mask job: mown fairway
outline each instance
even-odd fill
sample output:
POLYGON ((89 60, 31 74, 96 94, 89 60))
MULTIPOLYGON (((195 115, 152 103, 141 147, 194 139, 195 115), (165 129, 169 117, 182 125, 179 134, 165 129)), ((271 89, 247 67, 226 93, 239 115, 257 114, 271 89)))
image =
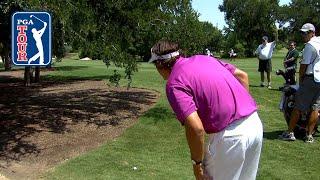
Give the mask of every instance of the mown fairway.
MULTIPOLYGON (((184 133, 184 129, 176 120, 167 102, 164 90, 165 83, 160 77, 153 66, 142 62, 138 72, 134 75, 133 82, 133 86, 157 90, 161 92, 162 96, 158 103, 150 110, 140 117, 138 123, 129 129, 120 137, 110 142, 106 142, 103 146, 93 151, 74 159, 67 161, 60 166, 55 168, 43 178, 50 179, 193 179, 193 175, 189 152, 184 133), (133 167, 137 168, 135 171, 133 167)), ((277 139, 279 134, 286 129, 286 124, 282 115, 278 108, 278 104, 281 93, 276 89, 283 84, 283 80, 275 75, 275 70, 282 67, 282 60, 286 51, 280 51, 275 54, 273 59, 272 90, 259 87, 260 79, 257 69, 257 59, 238 59, 232 62, 242 69, 248 72, 251 86, 250 90, 259 105, 259 113, 264 125, 264 143, 258 175, 257 179, 302 179, 320 179, 318 172, 320 167, 320 142, 317 136, 314 144, 306 144, 300 140, 293 142, 285 142, 277 139)), ((50 77, 62 80, 72 77, 95 79, 100 79, 112 74, 114 68, 112 67, 107 70, 104 64, 99 61, 91 61, 83 62, 75 60, 66 59, 60 63, 56 63, 55 66, 65 66, 63 71, 53 72, 50 77)), ((121 81, 121 85, 125 85, 126 81, 121 81)))

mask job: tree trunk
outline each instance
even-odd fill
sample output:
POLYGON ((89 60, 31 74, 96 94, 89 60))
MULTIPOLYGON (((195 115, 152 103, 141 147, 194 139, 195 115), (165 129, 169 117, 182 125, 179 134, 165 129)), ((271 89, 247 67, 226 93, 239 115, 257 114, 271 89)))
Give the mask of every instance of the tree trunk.
POLYGON ((35 80, 34 78, 35 81, 33 82, 38 83, 40 82, 40 67, 38 66, 36 67, 35 68, 35 80))
POLYGON ((7 54, 5 55, 1 58, 5 58, 3 59, 5 70, 6 71, 10 71, 11 69, 11 60, 10 55, 7 54))
POLYGON ((32 81, 33 81, 33 72, 31 67, 27 66, 25 67, 24 78, 24 84, 27 88, 28 87, 30 86, 32 81))

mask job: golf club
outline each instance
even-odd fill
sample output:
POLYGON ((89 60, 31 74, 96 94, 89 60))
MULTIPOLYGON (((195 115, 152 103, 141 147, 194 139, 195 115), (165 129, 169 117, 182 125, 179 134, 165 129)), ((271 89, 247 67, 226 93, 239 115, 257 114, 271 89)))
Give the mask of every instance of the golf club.
POLYGON ((30 15, 30 18, 34 17, 35 18, 45 24, 46 23, 37 17, 33 15, 30 15))

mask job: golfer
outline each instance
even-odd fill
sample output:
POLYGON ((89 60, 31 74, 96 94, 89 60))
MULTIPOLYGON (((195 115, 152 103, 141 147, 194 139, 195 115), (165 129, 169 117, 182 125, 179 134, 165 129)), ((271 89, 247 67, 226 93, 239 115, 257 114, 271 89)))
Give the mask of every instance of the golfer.
POLYGON ((44 61, 44 55, 42 39, 41 40, 43 33, 44 35, 45 30, 47 26, 47 24, 46 22, 42 22, 44 23, 44 27, 42 29, 38 30, 37 31, 34 27, 32 30, 34 40, 35 40, 38 51, 39 52, 34 55, 34 56, 29 59, 28 64, 29 64, 34 61, 36 61, 39 57, 39 63, 40 65, 44 65, 45 64, 44 61))
POLYGON ((151 50, 151 58, 149 62, 154 63, 161 76, 167 81, 166 88, 166 92, 168 100, 178 119, 185 128, 186 136, 189 145, 194 174, 196 179, 233 180, 252 180, 256 178, 262 143, 262 139, 263 131, 261 122, 257 112, 257 107, 255 101, 249 94, 248 77, 246 73, 231 65, 209 56, 201 55, 197 55, 187 58, 182 56, 177 43, 163 40, 156 43, 151 50), (209 134, 208 144, 205 148, 204 141, 204 133, 209 134))

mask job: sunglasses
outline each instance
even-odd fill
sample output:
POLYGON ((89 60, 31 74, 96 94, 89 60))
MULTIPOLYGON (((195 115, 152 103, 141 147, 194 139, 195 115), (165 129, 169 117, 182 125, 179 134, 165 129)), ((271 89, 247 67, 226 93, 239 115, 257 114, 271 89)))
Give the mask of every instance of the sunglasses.
POLYGON ((305 36, 309 34, 311 32, 309 31, 305 31, 307 32, 301 31, 300 30, 300 34, 303 36, 305 36))

